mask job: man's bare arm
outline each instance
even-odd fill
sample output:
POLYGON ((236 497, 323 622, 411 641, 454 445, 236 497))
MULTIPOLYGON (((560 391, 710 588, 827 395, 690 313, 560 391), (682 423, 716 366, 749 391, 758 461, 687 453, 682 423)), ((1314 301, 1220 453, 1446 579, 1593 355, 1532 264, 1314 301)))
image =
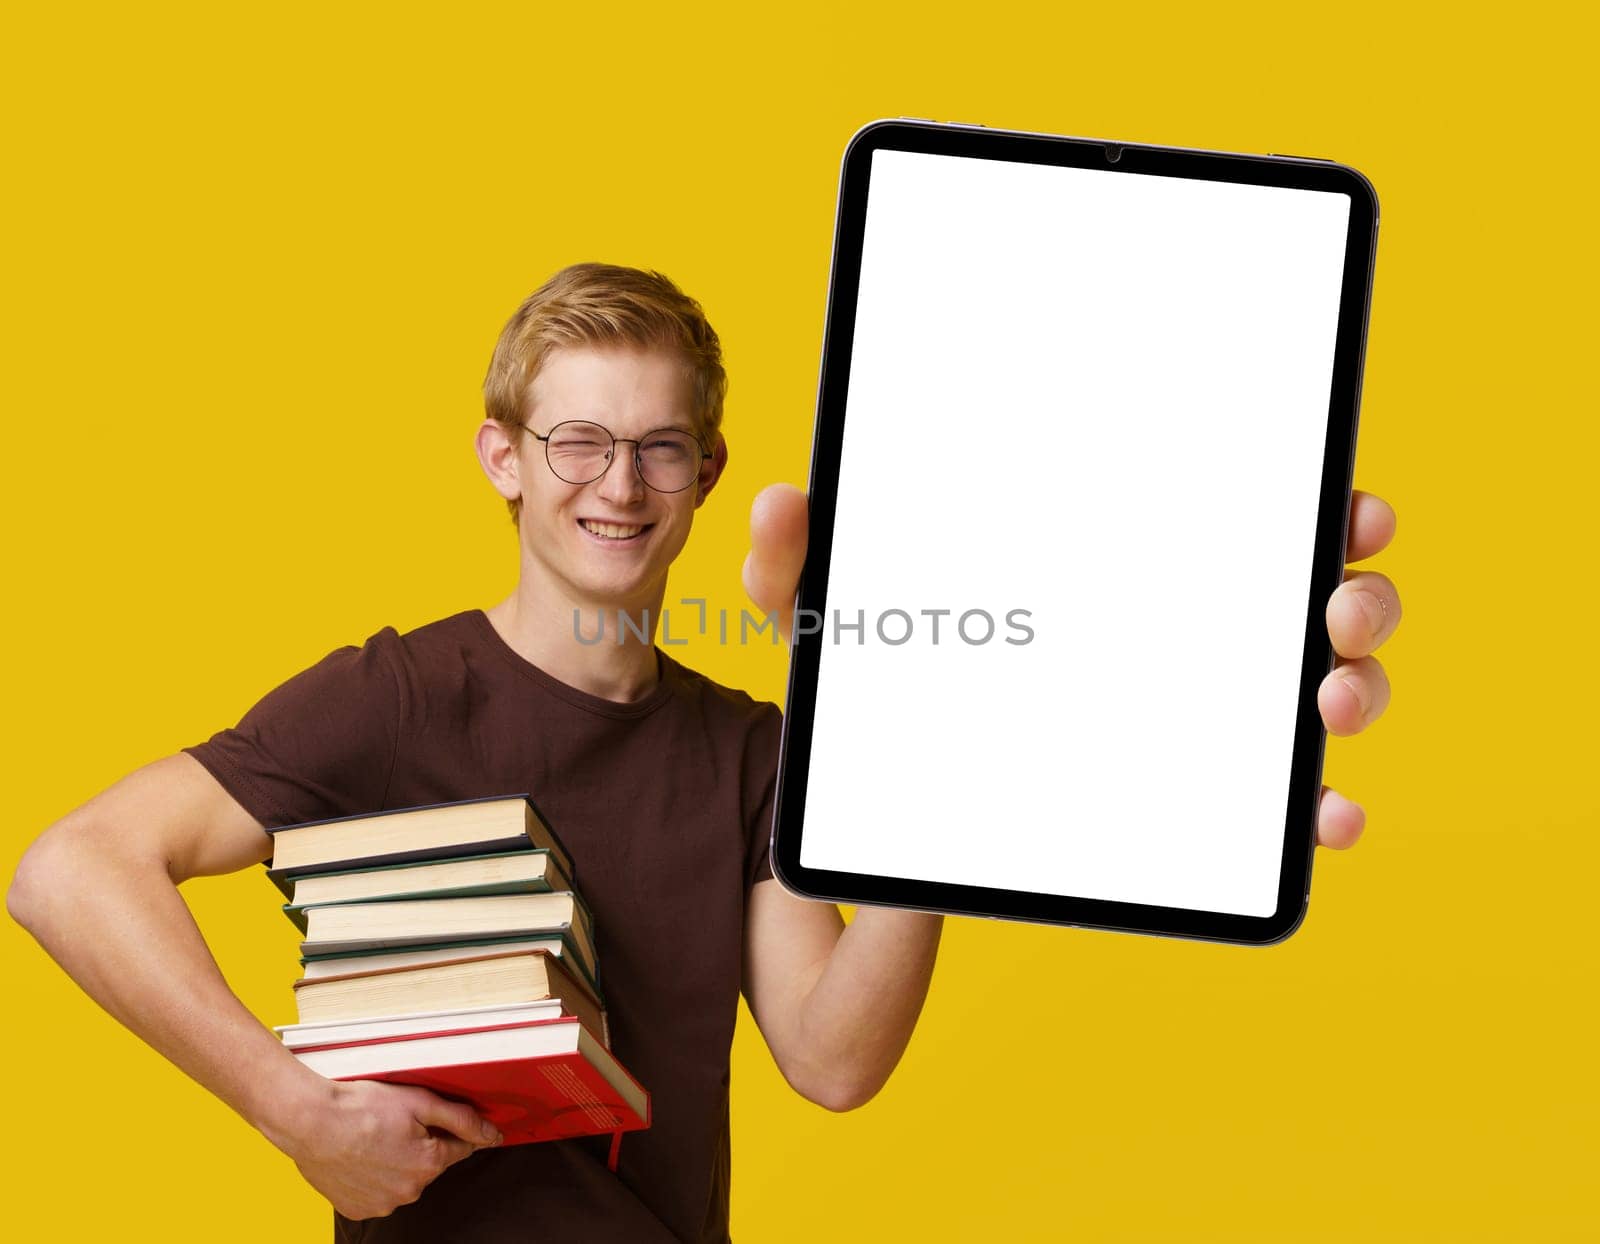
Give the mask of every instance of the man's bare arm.
POLYGON ((471 1109, 418 1090, 369 1083, 335 1084, 304 1068, 230 991, 176 886, 189 878, 235 871, 268 858, 272 844, 261 826, 188 754, 177 754, 140 769, 51 826, 25 853, 7 895, 7 909, 86 992, 118 1020, 244 1117, 296 1161, 305 1177, 349 1217, 370 1217, 414 1199, 440 1170, 497 1136, 471 1109))
POLYGON ((898 1064, 918 1019, 931 980, 942 924, 940 916, 882 908, 861 908, 847 928, 834 905, 801 900, 787 893, 775 879, 754 886, 746 918, 744 988, 751 1010, 785 1079, 805 1097, 832 1110, 853 1110, 876 1094, 898 1064))

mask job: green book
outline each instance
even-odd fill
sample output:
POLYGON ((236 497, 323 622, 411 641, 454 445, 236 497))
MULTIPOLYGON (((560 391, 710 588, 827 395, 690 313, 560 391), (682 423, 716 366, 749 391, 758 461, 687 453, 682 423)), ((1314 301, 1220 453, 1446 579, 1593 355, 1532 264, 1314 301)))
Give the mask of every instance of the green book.
POLYGON ((306 930, 306 910, 324 905, 571 890, 573 884, 549 851, 531 849, 419 863, 379 865, 294 878, 292 900, 282 908, 303 934, 306 930))
POLYGON ((307 925, 302 954, 331 954, 370 949, 400 950, 410 947, 450 941, 489 941, 556 933, 568 933, 575 958, 581 961, 590 979, 595 977, 596 954, 592 918, 579 896, 573 891, 540 892, 371 902, 318 904, 303 909, 307 925))
POLYGON ((473 953, 487 954, 512 949, 542 949, 560 957, 602 1004, 604 1000, 596 974, 589 971, 570 935, 563 931, 490 939, 460 939, 413 945, 398 949, 372 949, 335 953, 302 954, 299 961, 306 979, 317 979, 356 972, 406 968, 459 959, 473 953))

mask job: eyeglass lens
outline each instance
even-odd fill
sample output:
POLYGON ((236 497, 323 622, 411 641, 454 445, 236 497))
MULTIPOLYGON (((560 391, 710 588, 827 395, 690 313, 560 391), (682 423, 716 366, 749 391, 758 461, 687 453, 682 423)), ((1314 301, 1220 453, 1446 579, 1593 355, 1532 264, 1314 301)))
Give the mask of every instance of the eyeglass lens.
MULTIPOLYGON (((557 476, 569 484, 585 484, 601 478, 610 463, 615 444, 611 433, 601 425, 571 420, 553 428, 546 441, 547 460, 557 476)), ((676 492, 687 488, 698 475, 702 457, 701 447, 691 434, 673 429, 661 429, 647 434, 637 448, 639 470, 645 483, 659 492, 676 492)))

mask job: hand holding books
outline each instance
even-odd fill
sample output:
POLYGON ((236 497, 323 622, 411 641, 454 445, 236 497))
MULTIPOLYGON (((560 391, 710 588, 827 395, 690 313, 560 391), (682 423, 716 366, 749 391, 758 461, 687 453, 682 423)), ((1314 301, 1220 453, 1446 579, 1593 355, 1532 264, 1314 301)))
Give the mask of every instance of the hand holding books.
MULTIPOLYGON (((614 1168, 621 1132, 649 1126, 650 1099, 610 1052, 590 915, 571 884, 572 862, 531 801, 520 795, 296 826, 275 830, 272 877, 292 900, 284 910, 303 931, 304 978, 295 984, 301 1022, 278 1030, 300 1062, 334 1081, 337 1106, 365 1110, 373 1141, 385 1161, 409 1141, 398 1162, 399 1182, 385 1177, 377 1188, 354 1186, 329 1158, 327 1180, 362 1205, 402 1192, 420 1171, 429 1179, 482 1145, 486 1127, 511 1144, 610 1133, 614 1168), (404 1102, 384 1096, 379 1080, 406 1087, 404 1102)), ((328 1191, 302 1163, 308 1180, 328 1191)))
POLYGON ((292 1158, 303 1177, 329 1200, 339 1214, 354 1220, 383 1216, 419 1198, 425 1187, 446 1168, 481 1148, 500 1144, 501 1135, 470 1106, 418 1088, 383 1083, 320 1081, 301 1109, 307 1123, 291 1136, 268 1135, 270 1139, 292 1158))

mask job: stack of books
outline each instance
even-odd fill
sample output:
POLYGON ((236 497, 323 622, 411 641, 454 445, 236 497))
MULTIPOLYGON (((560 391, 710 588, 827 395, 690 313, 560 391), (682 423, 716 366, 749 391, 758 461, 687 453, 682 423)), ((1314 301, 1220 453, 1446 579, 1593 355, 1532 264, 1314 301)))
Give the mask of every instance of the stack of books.
POLYGON ((419 1086, 472 1104, 513 1144, 611 1132, 613 1169, 621 1133, 649 1126, 650 1098, 610 1052, 591 917, 573 885, 573 862, 530 798, 513 795, 275 829, 271 877, 289 900, 283 909, 302 932, 302 978, 294 984, 299 1021, 276 1030, 298 1059, 327 1078, 380 1080, 419 1086))

